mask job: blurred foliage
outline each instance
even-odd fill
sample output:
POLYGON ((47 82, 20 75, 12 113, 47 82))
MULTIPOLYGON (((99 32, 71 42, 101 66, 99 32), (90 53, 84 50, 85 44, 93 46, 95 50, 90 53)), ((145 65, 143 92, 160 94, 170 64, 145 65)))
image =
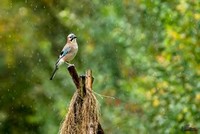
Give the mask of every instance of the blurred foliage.
POLYGON ((56 58, 66 41, 66 35, 72 32, 78 36, 79 50, 78 54, 73 62, 81 75, 86 69, 91 68, 95 75, 94 91, 101 94, 115 97, 115 99, 106 98, 102 99, 98 97, 101 110, 101 123, 106 133, 122 134, 167 133, 181 133, 181 127, 187 124, 194 126, 200 129, 200 33, 200 4, 199 0, 179 0, 175 1, 163 0, 152 1, 138 0, 118 0, 112 1, 88 0, 76 2, 72 0, 44 0, 38 1, 20 0, 16 1, 10 0, 2 0, 0 6, 0 133, 13 134, 17 134, 26 133, 30 134, 43 133, 54 134, 58 132, 60 124, 65 115, 75 88, 65 66, 61 67, 53 81, 49 80, 56 58))

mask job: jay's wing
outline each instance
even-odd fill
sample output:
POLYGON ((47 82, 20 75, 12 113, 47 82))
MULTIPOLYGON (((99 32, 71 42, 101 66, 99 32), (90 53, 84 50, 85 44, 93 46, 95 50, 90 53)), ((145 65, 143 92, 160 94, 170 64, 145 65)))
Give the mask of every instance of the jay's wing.
POLYGON ((61 51, 59 58, 63 58, 71 49, 72 48, 69 47, 65 48, 65 49, 61 51))
POLYGON ((52 80, 54 78, 55 74, 58 69, 58 64, 61 58, 62 58, 68 53, 70 53, 68 52, 72 49, 69 47, 67 47, 61 51, 59 58, 56 63, 55 66, 55 68, 51 76, 50 80, 52 80))
POLYGON ((67 52, 68 54, 71 49, 70 47, 66 47, 68 48, 63 49, 60 54, 59 58, 56 63, 57 64, 60 60, 62 58, 66 55, 67 55, 67 52))

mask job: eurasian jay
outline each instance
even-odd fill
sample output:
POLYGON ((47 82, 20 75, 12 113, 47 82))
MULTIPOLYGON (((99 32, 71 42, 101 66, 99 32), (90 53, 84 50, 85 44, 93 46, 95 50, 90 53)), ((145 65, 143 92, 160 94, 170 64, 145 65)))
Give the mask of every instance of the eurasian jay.
POLYGON ((78 45, 76 40, 77 36, 76 38, 75 34, 72 33, 68 35, 67 38, 67 42, 63 49, 62 50, 58 59, 55 65, 55 68, 52 75, 50 79, 51 81, 54 78, 55 74, 61 64, 62 65, 64 62, 69 65, 71 64, 69 62, 76 56, 78 49, 78 45))

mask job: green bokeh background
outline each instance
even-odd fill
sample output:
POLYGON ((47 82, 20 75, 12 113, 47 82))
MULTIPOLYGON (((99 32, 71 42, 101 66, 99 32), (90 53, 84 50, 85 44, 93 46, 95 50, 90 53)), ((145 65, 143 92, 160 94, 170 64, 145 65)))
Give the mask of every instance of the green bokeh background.
POLYGON ((154 0, 88 0, 81 1, 67 0, 42 0, 38 1, 24 0, 1 0, 0 9, 0 133, 5 134, 53 134, 58 133, 60 125, 68 110, 70 100, 75 90, 75 87, 64 65, 59 70, 54 80, 50 82, 49 78, 53 69, 55 61, 66 41, 66 36, 72 32, 78 36, 79 51, 72 63, 76 65, 77 70, 80 74, 84 74, 87 69, 92 69, 95 78, 94 87, 94 91, 100 94, 115 97, 115 99, 96 96, 100 105, 101 121, 102 127, 107 134, 155 134, 182 133, 181 127, 188 124, 199 129, 200 129, 200 0, 154 0))

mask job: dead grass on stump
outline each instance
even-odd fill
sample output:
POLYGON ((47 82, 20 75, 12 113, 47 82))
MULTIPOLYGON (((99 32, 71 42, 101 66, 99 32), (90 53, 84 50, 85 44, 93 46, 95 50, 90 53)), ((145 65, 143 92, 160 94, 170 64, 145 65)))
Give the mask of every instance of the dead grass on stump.
POLYGON ((86 90, 86 94, 83 99, 80 97, 77 89, 71 100, 69 110, 67 115, 61 126, 60 133, 61 134, 97 134, 98 125, 99 121, 99 109, 97 104, 97 100, 92 91, 93 90, 87 89, 86 90))

